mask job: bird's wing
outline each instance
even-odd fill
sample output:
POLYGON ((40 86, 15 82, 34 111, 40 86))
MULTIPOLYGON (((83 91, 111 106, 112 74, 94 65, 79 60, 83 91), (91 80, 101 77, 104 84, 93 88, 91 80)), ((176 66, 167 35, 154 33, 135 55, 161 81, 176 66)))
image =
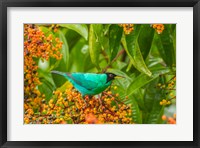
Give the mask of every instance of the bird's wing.
POLYGON ((97 87, 98 85, 98 83, 92 80, 92 75, 90 76, 87 75, 89 74, 79 73, 74 73, 70 74, 67 74, 74 82, 83 87, 87 89, 87 90, 91 90, 97 87))

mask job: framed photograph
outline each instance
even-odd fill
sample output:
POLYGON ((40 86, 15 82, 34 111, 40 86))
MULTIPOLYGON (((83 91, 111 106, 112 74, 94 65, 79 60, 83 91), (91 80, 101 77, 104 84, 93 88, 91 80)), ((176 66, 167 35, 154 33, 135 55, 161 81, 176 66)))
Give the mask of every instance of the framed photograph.
POLYGON ((0 134, 1 147, 40 147, 44 146, 59 147, 112 147, 116 146, 121 147, 200 147, 199 142, 199 79, 199 30, 200 2, 191 0, 173 1, 148 1, 143 0, 123 1, 119 0, 115 2, 102 0, 98 1, 63 0, 57 1, 39 1, 35 0, 23 1, 6 0, 1 2, 0 6, 1 28, 0 48, 1 70, 0 75, 1 79, 0 100, 1 107, 0 114, 0 134))

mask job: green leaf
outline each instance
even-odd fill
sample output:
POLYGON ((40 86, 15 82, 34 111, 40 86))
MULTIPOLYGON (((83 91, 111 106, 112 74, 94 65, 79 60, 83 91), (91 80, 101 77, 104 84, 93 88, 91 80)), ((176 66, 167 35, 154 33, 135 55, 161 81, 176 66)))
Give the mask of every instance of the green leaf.
POLYGON ((154 102, 157 98, 157 100, 162 100, 160 93, 160 91, 157 91, 155 87, 159 82, 158 80, 160 79, 158 77, 156 78, 150 83, 145 86, 144 87, 145 91, 144 92, 144 101, 145 107, 148 112, 151 112, 152 108, 153 108, 154 102))
POLYGON ((62 27, 66 27, 67 28, 75 31, 85 38, 85 40, 88 40, 88 29, 86 24, 57 24, 62 27))
POLYGON ((55 85, 55 84, 53 80, 52 76, 48 71, 44 71, 40 69, 38 69, 38 75, 40 79, 40 80, 44 80, 51 84, 53 90, 54 89, 56 88, 55 85))
POLYGON ((147 119, 147 122, 145 123, 150 124, 157 124, 162 123, 162 119, 161 119, 164 112, 164 106, 159 105, 159 101, 155 101, 153 107, 153 108, 149 115, 147 119))
POLYGON ((144 94, 142 89, 139 89, 135 91, 133 95, 138 104, 139 108, 142 110, 146 110, 146 108, 144 104, 144 94))
POLYGON ((132 64, 130 60, 126 69, 126 72, 129 72, 132 66, 132 64))
POLYGON ((125 89, 124 91, 123 87, 118 87, 117 91, 116 89, 117 93, 119 93, 121 100, 122 101, 126 104, 129 105, 127 104, 131 104, 132 116, 131 116, 134 122, 134 123, 141 124, 142 124, 142 115, 137 101, 135 97, 131 96, 127 99, 122 95, 121 96, 122 92, 124 94, 125 89))
POLYGON ((80 39, 83 39, 85 42, 86 40, 76 32, 72 30, 65 28, 66 29, 67 29, 65 36, 68 42, 69 49, 71 50, 73 47, 74 49, 74 47, 80 39))
POLYGON ((107 35, 108 32, 110 27, 112 24, 105 24, 104 27, 104 35, 107 35))
POLYGON ((154 32, 155 32, 153 28, 149 26, 151 25, 148 24, 143 24, 142 26, 141 24, 140 32, 138 38, 138 42, 141 53, 143 57, 143 59, 147 59, 146 58, 148 55, 150 51, 152 43, 154 36, 154 32))
POLYGON ((129 86, 132 81, 132 80, 127 74, 120 70, 116 69, 114 69, 110 68, 106 71, 109 72, 113 73, 119 76, 121 76, 124 78, 115 78, 115 79, 112 83, 112 85, 117 86, 118 86, 118 89, 117 90, 113 90, 114 93, 118 93, 120 97, 120 98, 124 98, 126 94, 125 94, 127 86, 129 86))
POLYGON ((160 101, 165 98, 165 90, 164 90, 157 88, 156 89, 157 84, 163 81, 164 76, 161 76, 156 79, 151 83, 147 85, 146 84, 144 95, 144 102, 145 106, 148 111, 148 115, 145 120, 145 123, 155 124, 157 123, 161 123, 161 118, 164 112, 164 106, 162 106, 160 105, 160 101))
POLYGON ((53 33, 48 27, 41 26, 39 27, 42 32, 44 32, 45 36, 49 36, 51 33, 54 39, 55 37, 53 33))
POLYGON ((176 27, 173 32, 173 44, 175 56, 176 58, 176 27))
POLYGON ((176 65, 175 54, 174 43, 173 34, 171 32, 170 27, 169 25, 165 25, 165 27, 164 31, 160 34, 156 34, 155 37, 155 38, 157 45, 158 50, 161 56, 167 65, 167 66, 172 67, 175 63, 176 65))
POLYGON ((84 41, 86 40, 82 38, 77 41, 77 42, 71 50, 70 57, 71 61, 70 59, 70 71, 73 72, 87 72, 84 70, 88 68, 86 67, 92 65, 94 68, 94 66, 91 61, 89 53, 89 49, 88 42, 84 41))
POLYGON ((42 84, 38 86, 39 91, 43 94, 45 94, 45 98, 48 102, 49 101, 53 94, 53 89, 54 91, 52 84, 51 86, 51 82, 50 84, 47 80, 43 79, 41 79, 39 80, 43 83, 42 84))
POLYGON ((55 82, 56 87, 60 87, 61 86, 67 81, 68 81, 66 78, 60 75, 55 74, 51 74, 54 82, 55 82))
POLYGON ((72 84, 68 81, 67 81, 60 87, 56 89, 62 92, 63 92, 67 89, 70 88, 72 84))
POLYGON ((161 67, 152 67, 151 69, 152 73, 153 73, 151 77, 150 77, 143 73, 138 76, 129 86, 126 93, 128 97, 129 96, 132 94, 138 89, 142 87, 146 84, 157 78, 159 75, 168 73, 170 72, 170 68, 164 67, 165 68, 161 67))
POLYGON ((165 106, 162 106, 162 107, 157 117, 156 123, 158 124, 162 124, 163 122, 162 117, 164 113, 165 106))
POLYGON ((56 66, 56 70, 63 71, 63 72, 67 72, 69 69, 69 49, 67 41, 64 34, 66 32, 59 30, 58 29, 57 35, 59 38, 63 43, 61 51, 62 57, 62 58, 58 66, 57 68, 56 66))
POLYGON ((112 65, 112 67, 117 69, 121 70, 127 66, 127 63, 125 62, 119 61, 121 60, 116 60, 112 65))
POLYGON ((124 103, 129 104, 131 104, 132 116, 132 120, 133 118, 134 123, 141 124, 142 124, 142 118, 141 114, 137 101, 136 102, 135 98, 130 98, 124 103))
POLYGON ((90 25, 89 38, 89 48, 91 60, 94 65, 95 65, 98 70, 100 70, 99 63, 99 56, 101 49, 101 39, 103 32, 103 25, 99 24, 92 24, 90 25))
POLYGON ((145 75, 151 76, 152 74, 151 72, 147 67, 142 56, 142 54, 140 50, 140 47, 138 42, 138 38, 140 31, 140 25, 135 25, 134 29, 135 30, 130 33, 130 34, 125 36, 124 33, 122 39, 122 43, 133 65, 136 69, 142 73, 147 74, 145 75))
POLYGON ((123 31, 122 27, 121 27, 118 25, 111 25, 109 31, 109 43, 110 47, 111 57, 110 61, 112 61, 114 59, 118 52, 120 45, 121 41, 120 43, 123 31))

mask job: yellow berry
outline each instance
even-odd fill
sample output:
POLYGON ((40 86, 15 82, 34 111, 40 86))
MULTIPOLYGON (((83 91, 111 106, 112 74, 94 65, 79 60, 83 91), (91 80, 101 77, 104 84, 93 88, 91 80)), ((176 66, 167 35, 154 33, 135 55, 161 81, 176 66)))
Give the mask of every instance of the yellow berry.
POLYGON ((114 90, 118 89, 117 88, 117 86, 114 86, 114 90))

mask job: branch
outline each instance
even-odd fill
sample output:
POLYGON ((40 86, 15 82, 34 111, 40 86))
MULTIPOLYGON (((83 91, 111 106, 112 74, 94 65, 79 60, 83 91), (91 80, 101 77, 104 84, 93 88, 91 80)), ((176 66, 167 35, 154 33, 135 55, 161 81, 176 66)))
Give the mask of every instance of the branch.
POLYGON ((102 53, 104 57, 107 62, 109 61, 108 56, 104 50, 102 50, 102 53))
POLYGON ((126 50, 122 49, 110 63, 110 64, 105 67, 102 71, 102 73, 106 72, 108 68, 110 68, 113 63, 118 59, 118 57, 122 55, 125 51, 126 50))

